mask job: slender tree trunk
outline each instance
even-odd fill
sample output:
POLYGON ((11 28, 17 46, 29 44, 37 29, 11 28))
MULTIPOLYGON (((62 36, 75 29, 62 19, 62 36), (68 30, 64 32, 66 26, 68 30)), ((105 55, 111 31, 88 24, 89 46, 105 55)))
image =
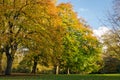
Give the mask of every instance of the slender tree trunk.
POLYGON ((0 53, 0 73, 2 73, 2 53, 0 53))
POLYGON ((70 74, 70 71, 68 67, 67 70, 67 74, 70 74))
POLYGON ((57 64, 56 69, 56 70, 55 74, 59 74, 59 66, 57 64))
POLYGON ((2 68, 2 58, 4 50, 2 47, 0 50, 0 73, 4 74, 3 73, 2 68))
POLYGON ((32 73, 34 73, 35 75, 37 67, 37 62, 38 61, 34 60, 34 64, 32 69, 32 73))

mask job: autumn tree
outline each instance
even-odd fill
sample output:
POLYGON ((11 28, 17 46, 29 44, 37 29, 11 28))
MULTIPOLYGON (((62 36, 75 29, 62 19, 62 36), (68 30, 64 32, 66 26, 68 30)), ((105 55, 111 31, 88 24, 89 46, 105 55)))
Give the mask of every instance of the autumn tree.
MULTIPOLYGON (((40 39, 37 37, 34 36, 45 34, 44 33, 46 30, 46 33, 50 34, 51 32, 47 32, 47 31, 51 30, 52 31, 51 26, 55 27, 53 28, 58 28, 54 25, 57 25, 54 22, 52 23, 53 20, 50 18, 54 17, 55 12, 51 10, 55 10, 53 8, 51 9, 47 9, 50 7, 46 7, 47 5, 50 6, 50 4, 52 4, 50 0, 44 0, 46 1, 38 0, 19 0, 1 0, 0 3, 1 3, 0 6, 1 10, 0 8, 0 27, 1 45, 4 49, 5 55, 6 53, 7 61, 7 66, 5 72, 6 75, 9 75, 11 72, 12 63, 14 59, 14 55, 18 48, 18 46, 25 46, 25 47, 32 43, 35 40, 39 41, 40 39), (46 14, 43 13, 47 12, 46 13, 46 14)), ((47 38, 46 36, 44 39, 47 38)), ((55 22, 55 17, 54 20, 55 22)))
MULTIPOLYGON (((33 63, 32 73, 36 73, 37 65, 40 64, 46 65, 48 66, 50 61, 54 62, 52 60, 57 56, 61 54, 61 45, 62 35, 64 31, 60 24, 61 22, 59 18, 55 4, 56 3, 51 2, 53 1, 45 0, 47 1, 44 1, 42 5, 39 5, 39 7, 43 7, 39 9, 41 13, 39 13, 40 17, 41 17, 40 20, 39 26, 43 27, 42 28, 41 30, 40 28, 40 32, 34 35, 33 34, 34 38, 35 39, 31 39, 31 42, 30 40, 26 46, 29 48, 31 55, 29 55, 30 58, 33 63)), ((56 64, 58 63, 53 63, 56 64)), ((31 34, 30 36, 32 36, 31 34)))
MULTIPOLYGON (((40 62, 39 63, 47 65, 49 65, 50 60, 52 62, 54 67, 57 67, 55 66, 59 63, 58 61, 62 52, 61 53, 62 47, 62 38, 64 31, 64 30, 61 26, 61 21, 58 15, 57 9, 55 5, 55 3, 49 2, 45 2, 47 3, 43 3, 45 4, 40 7, 44 7, 44 13, 43 11, 44 16, 43 20, 45 20, 44 25, 45 29, 44 27, 45 30, 43 31, 43 35, 39 36, 40 41, 37 42, 41 42, 35 45, 36 46, 35 50, 38 50, 38 52, 36 56, 34 57, 38 57, 33 59, 41 58, 37 60, 40 62)), ((33 51, 34 53, 34 48, 33 51)))
POLYGON ((67 73, 69 74, 71 70, 71 72, 75 72, 75 71, 79 73, 88 73, 98 71, 101 67, 102 60, 101 57, 101 47, 99 41, 95 38, 97 37, 92 36, 92 34, 90 30, 86 28, 87 29, 85 29, 84 28, 82 33, 81 31, 72 29, 71 34, 70 33, 68 37, 68 34, 66 38, 65 37, 64 50, 64 55, 63 53, 64 57, 63 55, 64 61, 64 63, 67 68, 67 73), (84 31, 84 30, 86 31, 85 33, 84 31), (88 34, 86 34, 87 31, 88 34), (97 58, 96 60, 94 59, 97 58))
POLYGON ((101 47, 99 42, 96 37, 94 37, 92 32, 88 25, 85 23, 84 22, 82 18, 79 19, 77 16, 77 15, 73 10, 72 5, 69 3, 63 3, 59 5, 58 6, 59 13, 58 13, 62 20, 62 25, 65 29, 66 30, 63 40, 63 51, 61 63, 62 66, 66 67, 67 71, 67 75, 68 73, 69 75, 70 71, 81 71, 85 72, 85 71, 89 73, 96 70, 96 71, 100 68, 100 64, 97 63, 101 62, 100 53, 101 55, 101 47), (97 58, 95 61, 95 57, 97 58), (94 65, 94 69, 93 67, 94 65))
POLYGON ((94 64, 95 68, 94 69, 99 66, 97 63, 100 59, 98 57, 96 61, 94 60, 95 58, 100 56, 99 51, 100 48, 99 43, 96 38, 92 35, 92 32, 88 26, 87 26, 78 19, 76 13, 72 10, 72 5, 68 3, 66 4, 61 4, 56 7, 54 1, 48 0, 28 0, 1 0, 0 3, 0 19, 0 45, 2 50, 1 51, 2 53, 5 52, 7 59, 7 66, 5 71, 5 75, 10 75, 13 61, 15 56, 14 56, 19 47, 23 47, 28 48, 30 53, 29 56, 33 64, 32 72, 34 73, 36 72, 37 64, 48 63, 49 60, 56 70, 56 74, 58 74, 59 68, 61 65, 61 63, 65 63, 65 67, 67 67, 69 74, 69 69, 74 67, 75 68, 79 70, 80 66, 83 69, 81 70, 94 71, 90 69, 92 68, 94 64), (76 66, 73 65, 75 64, 76 66))

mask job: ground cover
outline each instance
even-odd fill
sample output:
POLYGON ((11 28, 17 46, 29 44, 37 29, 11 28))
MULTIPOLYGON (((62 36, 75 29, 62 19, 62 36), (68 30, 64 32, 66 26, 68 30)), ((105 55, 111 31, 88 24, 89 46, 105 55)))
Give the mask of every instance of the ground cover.
POLYGON ((82 75, 73 75, 75 74, 71 75, 53 75, 45 74, 47 75, 43 74, 45 75, 18 75, 4 76, 0 76, 0 80, 120 80, 120 74, 96 74, 82 75))

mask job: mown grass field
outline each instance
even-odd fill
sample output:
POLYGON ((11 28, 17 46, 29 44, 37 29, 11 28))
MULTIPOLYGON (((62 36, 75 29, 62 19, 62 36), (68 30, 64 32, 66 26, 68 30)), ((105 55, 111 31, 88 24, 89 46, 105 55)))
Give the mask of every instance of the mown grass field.
POLYGON ((120 74, 90 74, 88 75, 22 75, 16 76, 18 75, 6 76, 0 76, 0 80, 120 80, 120 74))

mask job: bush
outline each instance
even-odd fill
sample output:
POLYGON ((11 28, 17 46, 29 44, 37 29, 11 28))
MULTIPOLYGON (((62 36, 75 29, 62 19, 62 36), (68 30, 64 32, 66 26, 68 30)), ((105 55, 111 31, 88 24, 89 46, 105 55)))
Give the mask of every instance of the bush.
POLYGON ((28 68, 22 67, 17 67, 19 68, 14 68, 13 67, 12 72, 17 73, 30 73, 32 71, 28 68))

